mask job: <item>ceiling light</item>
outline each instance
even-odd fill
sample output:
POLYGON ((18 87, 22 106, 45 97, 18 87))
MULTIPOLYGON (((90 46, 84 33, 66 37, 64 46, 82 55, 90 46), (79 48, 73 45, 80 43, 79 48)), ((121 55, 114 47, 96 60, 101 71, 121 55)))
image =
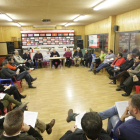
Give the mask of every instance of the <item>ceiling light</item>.
POLYGON ((109 6, 117 2, 119 0, 108 0, 104 1, 98 5, 93 8, 93 10, 96 10, 94 11, 107 7, 105 6, 109 6))
POLYGON ((77 21, 82 20, 85 16, 86 15, 82 15, 78 17, 73 20, 73 21, 77 21))
POLYGON ((8 20, 8 21, 12 21, 12 19, 8 16, 5 14, 1 14, 2 18, 8 20))
POLYGON ((21 25, 20 24, 15 22, 14 24, 19 27, 21 27, 21 25))
POLYGON ((72 24, 73 23, 68 23, 64 25, 66 26, 64 27, 66 27, 72 24))

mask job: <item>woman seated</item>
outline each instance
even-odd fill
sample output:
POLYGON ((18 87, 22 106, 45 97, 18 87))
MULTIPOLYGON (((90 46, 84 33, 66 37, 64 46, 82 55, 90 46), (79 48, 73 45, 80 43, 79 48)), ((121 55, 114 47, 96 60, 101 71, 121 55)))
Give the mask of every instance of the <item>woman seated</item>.
POLYGON ((64 57, 66 57, 66 66, 70 67, 72 62, 72 53, 71 53, 69 48, 67 48, 67 52, 65 52, 64 57))

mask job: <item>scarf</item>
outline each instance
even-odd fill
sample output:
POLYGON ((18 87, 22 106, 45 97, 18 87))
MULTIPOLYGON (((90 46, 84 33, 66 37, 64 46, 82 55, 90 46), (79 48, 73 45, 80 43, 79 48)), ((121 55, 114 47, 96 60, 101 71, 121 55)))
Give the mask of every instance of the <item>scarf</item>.
POLYGON ((140 63, 140 60, 139 62, 135 62, 132 68, 133 71, 140 63))

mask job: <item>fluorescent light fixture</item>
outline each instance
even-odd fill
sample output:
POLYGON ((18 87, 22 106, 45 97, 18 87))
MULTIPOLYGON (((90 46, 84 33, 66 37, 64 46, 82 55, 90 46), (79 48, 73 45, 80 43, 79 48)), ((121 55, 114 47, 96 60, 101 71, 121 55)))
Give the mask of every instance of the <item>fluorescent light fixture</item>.
POLYGON ((73 21, 77 22, 76 21, 82 20, 85 16, 86 15, 82 15, 78 17, 73 20, 73 21))
POLYGON ((15 22, 14 24, 19 27, 21 27, 21 25, 20 24, 15 22))
POLYGON ((98 5, 93 8, 94 11, 95 9, 95 11, 106 7, 111 5, 117 2, 118 1, 120 0, 107 0, 105 1, 104 1, 98 5))
POLYGON ((72 24, 73 23, 68 23, 64 25, 66 26, 64 27, 66 27, 72 24))
POLYGON ((33 25, 33 27, 56 27, 56 25, 33 25))
POLYGON ((12 19, 8 16, 7 15, 2 13, 1 15, 3 19, 10 21, 12 21, 12 19))

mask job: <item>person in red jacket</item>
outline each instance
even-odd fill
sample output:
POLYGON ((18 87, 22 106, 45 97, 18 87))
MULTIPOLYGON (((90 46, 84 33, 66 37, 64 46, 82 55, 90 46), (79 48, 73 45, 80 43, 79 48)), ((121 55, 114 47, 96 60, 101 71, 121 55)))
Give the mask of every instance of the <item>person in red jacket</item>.
POLYGON ((69 48, 68 48, 66 53, 65 51, 64 57, 66 57, 66 66, 70 67, 72 62, 71 63, 72 59, 72 53, 71 53, 69 48))
POLYGON ((117 58, 113 61, 111 65, 106 68, 106 69, 110 76, 114 76, 113 75, 112 69, 113 71, 115 67, 115 69, 121 65, 125 62, 125 58, 124 58, 122 53, 118 53, 117 58))

